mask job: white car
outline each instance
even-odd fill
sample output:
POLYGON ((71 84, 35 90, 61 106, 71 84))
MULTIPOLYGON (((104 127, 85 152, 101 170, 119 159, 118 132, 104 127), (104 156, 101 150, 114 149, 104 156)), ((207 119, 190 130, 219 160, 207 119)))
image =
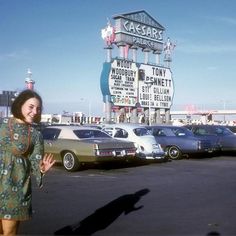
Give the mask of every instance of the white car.
POLYGON ((121 140, 125 140, 129 141, 134 142, 137 149, 136 152, 136 156, 143 159, 164 159, 165 157, 165 153, 161 147, 159 143, 157 143, 154 136, 150 134, 150 133, 147 128, 143 125, 127 123, 119 123, 115 124, 103 124, 102 129, 103 130, 109 134, 114 138, 121 140))

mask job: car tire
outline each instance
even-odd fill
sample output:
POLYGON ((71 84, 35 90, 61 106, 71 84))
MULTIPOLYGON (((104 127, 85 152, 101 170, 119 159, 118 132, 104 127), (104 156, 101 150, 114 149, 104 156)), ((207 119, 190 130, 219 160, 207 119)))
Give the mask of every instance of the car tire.
POLYGON ((63 165, 66 170, 71 172, 74 171, 78 170, 80 165, 79 161, 75 154, 69 151, 65 152, 64 151, 62 158, 63 165))
POLYGON ((170 159, 175 160, 176 160, 181 158, 182 154, 179 148, 175 146, 170 146, 169 148, 168 146, 167 153, 170 159))

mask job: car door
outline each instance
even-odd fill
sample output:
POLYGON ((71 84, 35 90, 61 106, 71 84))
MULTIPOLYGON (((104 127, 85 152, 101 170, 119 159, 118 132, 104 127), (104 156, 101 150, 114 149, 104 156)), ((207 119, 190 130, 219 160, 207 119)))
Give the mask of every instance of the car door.
POLYGON ((165 130, 162 129, 164 128, 154 127, 152 129, 152 134, 155 138, 158 144, 159 143, 164 150, 165 148, 166 147, 168 143, 166 139, 167 139, 167 135, 165 134, 165 130))

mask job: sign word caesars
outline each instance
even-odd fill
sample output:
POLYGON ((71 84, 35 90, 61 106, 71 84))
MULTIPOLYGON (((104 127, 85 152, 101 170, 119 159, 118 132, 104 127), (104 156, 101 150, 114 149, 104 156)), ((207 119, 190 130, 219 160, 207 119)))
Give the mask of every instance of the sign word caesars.
POLYGON ((155 51, 162 50, 163 38, 163 33, 164 27, 154 20, 144 11, 133 13, 115 17, 116 21, 116 43, 120 42, 130 44, 128 45, 133 45, 137 46, 141 48, 148 48, 155 51))

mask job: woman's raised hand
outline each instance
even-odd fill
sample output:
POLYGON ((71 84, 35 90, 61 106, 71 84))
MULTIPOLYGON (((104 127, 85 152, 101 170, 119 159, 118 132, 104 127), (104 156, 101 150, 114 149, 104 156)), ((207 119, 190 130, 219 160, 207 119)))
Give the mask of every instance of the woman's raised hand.
POLYGON ((53 158, 53 156, 50 152, 49 154, 47 153, 45 154, 44 155, 44 156, 40 163, 40 169, 41 173, 45 174, 43 173, 45 173, 54 165, 55 161, 53 158))

